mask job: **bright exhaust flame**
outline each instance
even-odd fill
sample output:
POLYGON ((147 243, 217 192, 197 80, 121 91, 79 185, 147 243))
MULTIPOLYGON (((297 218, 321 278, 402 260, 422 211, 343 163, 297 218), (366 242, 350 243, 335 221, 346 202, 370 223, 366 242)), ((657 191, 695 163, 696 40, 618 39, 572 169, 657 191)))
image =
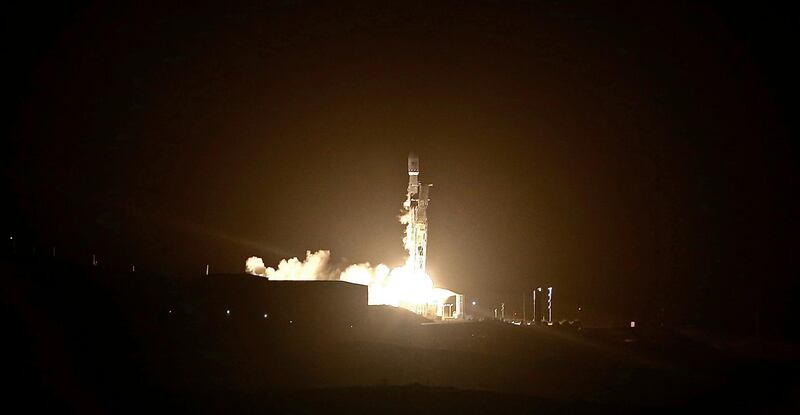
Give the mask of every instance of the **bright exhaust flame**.
MULTIPOLYGON (((254 256, 246 259, 246 272, 258 276, 267 277, 272 280, 328 280, 335 279, 368 286, 369 305, 388 305, 405 308, 421 314, 435 312, 441 316, 441 304, 456 293, 449 290, 434 287, 433 281, 427 273, 415 272, 410 255, 403 266, 392 268, 380 263, 376 266, 366 263, 350 265, 340 272, 333 270, 330 264, 330 251, 320 250, 315 252, 307 251, 305 259, 294 258, 281 260, 277 268, 266 267, 262 259, 254 256)), ((409 213, 400 216, 401 223, 406 224, 406 235, 403 239, 407 251, 414 248, 409 239, 410 226, 408 221, 409 213)))
POLYGON ((426 211, 429 201, 429 190, 432 185, 422 183, 419 179, 419 159, 413 152, 408 158, 408 173, 409 181, 406 200, 403 204, 403 213, 398 219, 405 227, 403 244, 408 255, 403 266, 393 268, 380 264, 374 267, 367 263, 351 265, 340 271, 329 266, 330 252, 326 250, 320 250, 315 252, 307 251, 305 259, 294 258, 281 260, 276 268, 266 267, 262 259, 257 257, 252 257, 246 260, 246 271, 250 274, 267 277, 273 280, 325 280, 336 279, 368 286, 369 304, 402 307, 426 316, 436 315, 444 317, 444 302, 456 293, 445 289, 435 288, 432 280, 426 272, 427 244, 427 216, 426 211))

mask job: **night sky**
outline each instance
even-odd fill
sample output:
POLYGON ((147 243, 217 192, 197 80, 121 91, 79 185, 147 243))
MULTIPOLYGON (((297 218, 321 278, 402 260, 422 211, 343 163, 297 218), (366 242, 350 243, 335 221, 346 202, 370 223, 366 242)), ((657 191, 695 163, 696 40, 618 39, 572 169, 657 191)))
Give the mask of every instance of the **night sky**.
POLYGON ((337 265, 366 261, 399 266, 403 261, 402 227, 397 221, 407 184, 406 157, 410 150, 420 154, 423 181, 434 183, 430 210, 429 271, 436 283, 493 305, 505 300, 510 310, 519 309, 522 292, 542 284, 556 287, 557 317, 574 317, 580 305, 586 318, 653 319, 696 324, 718 323, 753 330, 786 323, 797 289, 797 218, 796 115, 791 105, 796 96, 796 17, 786 10, 683 3, 453 2, 388 7, 277 2, 259 6, 174 6, 159 8, 110 4, 11 9, 5 13, 6 83, 4 122, 7 232, 82 261, 95 251, 110 266, 136 265, 180 277, 201 273, 208 262, 218 272, 243 272, 245 258, 258 254, 269 265, 309 250, 330 249, 337 265))

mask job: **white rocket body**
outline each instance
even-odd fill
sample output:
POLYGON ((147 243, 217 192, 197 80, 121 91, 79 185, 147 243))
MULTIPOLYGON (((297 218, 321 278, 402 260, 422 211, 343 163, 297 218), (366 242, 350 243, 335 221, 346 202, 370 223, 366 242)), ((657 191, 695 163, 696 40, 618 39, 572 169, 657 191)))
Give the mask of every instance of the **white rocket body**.
POLYGON ((408 160, 408 167, 409 183, 407 193, 407 199, 405 205, 409 209, 410 229, 410 254, 415 273, 426 273, 427 244, 427 216, 426 212, 429 202, 429 190, 432 184, 423 184, 419 179, 420 172, 419 163, 419 159, 416 154, 410 153, 408 160))

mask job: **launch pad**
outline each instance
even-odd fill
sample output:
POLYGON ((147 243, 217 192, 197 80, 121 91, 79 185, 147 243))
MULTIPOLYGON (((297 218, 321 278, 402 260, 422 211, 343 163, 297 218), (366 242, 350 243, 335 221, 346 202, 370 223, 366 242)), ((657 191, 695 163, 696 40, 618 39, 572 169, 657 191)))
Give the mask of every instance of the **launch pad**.
MULTIPOLYGON (((430 203, 430 190, 434 185, 422 182, 420 177, 421 169, 418 155, 412 152, 408 158, 408 179, 407 197, 404 206, 406 212, 401 219, 407 226, 404 241, 405 247, 409 254, 409 263, 412 267, 411 272, 413 277, 422 276, 429 278, 426 271, 427 261, 428 222, 427 209, 430 203)), ((433 319, 464 319, 464 296, 448 290, 442 290, 435 301, 413 304, 400 304, 406 308, 410 309, 420 315, 433 319), (455 298, 453 303, 445 303, 451 298, 455 298)))
POLYGON ((337 280, 368 286, 368 305, 387 305, 404 308, 432 320, 465 319, 464 296, 447 289, 436 287, 426 270, 428 250, 428 209, 430 202, 430 190, 433 185, 422 182, 419 157, 412 152, 408 158, 408 186, 400 220, 405 227, 403 243, 408 256, 402 266, 391 268, 383 264, 373 266, 368 263, 354 264, 342 269, 329 266, 330 250, 307 251, 305 260, 294 258, 281 260, 276 268, 265 266, 262 259, 257 257, 249 257, 245 263, 246 273, 267 278, 271 281, 337 280))

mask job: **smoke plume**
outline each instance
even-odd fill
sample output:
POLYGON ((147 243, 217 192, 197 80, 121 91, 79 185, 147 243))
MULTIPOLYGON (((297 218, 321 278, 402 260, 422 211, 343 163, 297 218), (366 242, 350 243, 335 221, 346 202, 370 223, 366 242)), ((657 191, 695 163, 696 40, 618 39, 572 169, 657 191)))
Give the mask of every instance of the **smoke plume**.
POLYGON ((411 237, 413 230, 413 213, 408 199, 398 220, 405 226, 403 243, 409 255, 403 266, 391 268, 381 263, 374 267, 369 263, 349 265, 342 271, 330 266, 330 250, 319 250, 315 252, 307 251, 305 259, 294 258, 281 260, 277 268, 266 267, 262 259, 254 256, 246 259, 246 272, 273 280, 321 280, 334 279, 368 286, 369 305, 389 305, 406 308, 419 313, 419 306, 436 305, 437 314, 441 316, 441 309, 444 301, 456 294, 449 290, 435 287, 429 275, 423 272, 415 272, 411 257, 414 247, 414 242, 411 237))
POLYGON ((328 264, 330 256, 330 251, 324 250, 313 252, 307 250, 305 260, 301 260, 296 257, 289 259, 282 259, 278 265, 277 269, 270 267, 265 267, 263 260, 258 257, 250 257, 246 262, 246 272, 251 274, 268 278, 272 280, 319 280, 330 279, 330 272, 328 268, 328 264))

